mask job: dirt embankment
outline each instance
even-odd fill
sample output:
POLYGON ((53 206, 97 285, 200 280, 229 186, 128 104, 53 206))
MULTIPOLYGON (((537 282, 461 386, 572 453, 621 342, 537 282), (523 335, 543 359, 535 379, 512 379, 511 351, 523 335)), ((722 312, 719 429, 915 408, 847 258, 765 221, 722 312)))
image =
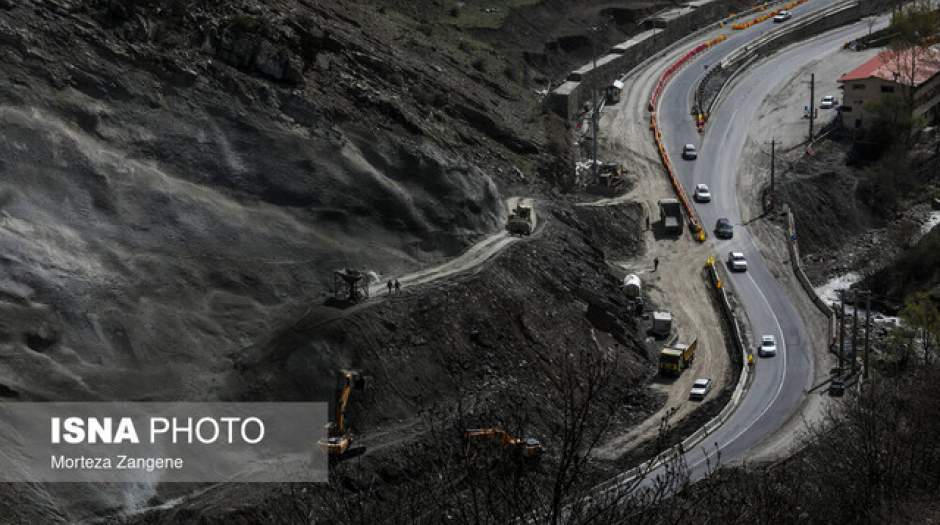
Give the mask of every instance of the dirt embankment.
MULTIPOLYGON (((618 424, 627 425, 652 408, 648 393, 633 389, 646 382, 651 364, 631 319, 624 316, 618 284, 605 261, 640 251, 634 232, 640 220, 633 206, 590 211, 546 203, 545 230, 477 271, 327 320, 312 314, 331 293, 332 270, 349 266, 392 276, 452 258, 478 239, 504 227, 506 195, 543 196, 564 176, 564 125, 539 112, 532 83, 520 71, 521 58, 499 51, 496 34, 410 15, 407 11, 369 2, 230 1, 185 3, 176 1, 94 2, 56 0, 0 3, 0 188, 2 267, 0 286, 0 397, 25 400, 331 400, 338 367, 364 368, 373 385, 350 409, 357 430, 378 459, 420 435, 420 414, 471 395, 482 398, 480 410, 503 418, 517 408, 504 403, 518 392, 539 391, 541 361, 592 341, 592 327, 602 343, 625 356, 618 424), (586 304, 598 306, 602 314, 586 320, 586 304)), ((43 509, 43 520, 82 518, 145 502, 154 495, 138 487, 83 488, 39 485, 4 499, 1 517, 26 516, 20 508, 43 509)), ((569 13, 568 3, 546 2, 532 8, 569 13)), ((185 489, 163 487, 154 502, 185 489)), ((545 36, 533 32, 530 40, 540 49, 545 36)))
POLYGON ((853 272, 869 277, 862 286, 877 290, 877 307, 894 313, 912 291, 935 289, 938 278, 930 246, 936 232, 930 233, 931 202, 940 189, 940 159, 937 155, 938 137, 932 133, 926 133, 906 151, 899 153, 888 152, 876 160, 860 161, 861 155, 870 144, 852 142, 837 135, 814 146, 812 155, 804 155, 788 169, 780 180, 779 195, 794 210, 801 249, 809 277, 820 285, 834 277, 853 272))

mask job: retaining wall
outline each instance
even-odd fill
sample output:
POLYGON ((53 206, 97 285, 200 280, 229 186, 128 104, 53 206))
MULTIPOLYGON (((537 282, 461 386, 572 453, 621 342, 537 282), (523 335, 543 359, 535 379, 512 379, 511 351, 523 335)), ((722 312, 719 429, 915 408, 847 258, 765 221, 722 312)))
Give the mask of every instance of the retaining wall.
POLYGON ((786 23, 790 26, 777 32, 771 33, 742 48, 739 52, 730 55, 722 63, 722 67, 735 67, 746 60, 767 56, 775 52, 781 48, 831 30, 857 21, 862 18, 887 10, 892 4, 887 0, 861 0, 855 1, 840 2, 803 20, 794 19, 786 23))
POLYGON ((583 104, 591 100, 593 91, 597 90, 599 97, 603 96, 607 87, 615 80, 651 56, 692 33, 722 19, 731 13, 731 4, 729 0, 696 0, 680 7, 661 12, 646 19, 643 23, 647 30, 611 48, 608 53, 597 58, 596 69, 593 61, 571 72, 565 82, 549 93, 548 104, 553 111, 570 120, 577 116, 583 104))

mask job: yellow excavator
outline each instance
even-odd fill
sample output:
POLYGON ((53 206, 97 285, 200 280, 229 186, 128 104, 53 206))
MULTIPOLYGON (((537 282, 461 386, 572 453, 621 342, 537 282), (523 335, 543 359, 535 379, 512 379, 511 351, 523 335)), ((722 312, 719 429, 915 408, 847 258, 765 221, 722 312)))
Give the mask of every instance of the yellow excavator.
POLYGON ((341 370, 341 385, 340 394, 336 404, 335 420, 327 425, 327 438, 319 440, 319 446, 331 456, 339 457, 345 454, 352 442, 352 435, 345 422, 345 412, 352 390, 363 390, 365 386, 365 380, 359 371, 351 370, 341 370))
POLYGON ((464 432, 464 438, 468 443, 475 440, 484 438, 497 439, 503 447, 509 447, 517 450, 522 457, 526 459, 537 459, 541 457, 545 450, 543 446, 539 440, 533 437, 520 438, 514 437, 504 430, 496 428, 485 428, 483 429, 469 429, 464 432))

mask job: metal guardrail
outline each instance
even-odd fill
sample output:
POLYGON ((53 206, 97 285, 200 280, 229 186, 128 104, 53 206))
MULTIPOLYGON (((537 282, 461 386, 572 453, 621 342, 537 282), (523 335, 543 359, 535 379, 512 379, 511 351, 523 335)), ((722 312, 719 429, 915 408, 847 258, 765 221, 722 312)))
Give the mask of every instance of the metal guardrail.
POLYGON ((733 84, 735 80, 759 58, 759 52, 765 46, 795 31, 803 29, 807 26, 846 9, 853 9, 859 7, 859 1, 852 0, 847 2, 843 2, 814 13, 788 24, 779 30, 770 33, 757 39, 752 43, 734 51, 713 68, 700 83, 698 88, 700 92, 711 74, 715 71, 731 69, 731 73, 724 81, 718 91, 704 110, 704 119, 706 124, 714 107, 719 106, 727 92, 727 88, 733 84))
POLYGON ((850 0, 838 3, 810 14, 804 17, 792 21, 778 31, 773 31, 756 39, 751 43, 740 48, 730 54, 721 61, 721 66, 726 69, 734 66, 739 62, 748 58, 754 53, 771 42, 820 20, 847 9, 857 8, 861 3, 857 0, 850 0))
POLYGON ((597 492, 605 492, 635 479, 642 473, 654 470, 666 462, 678 452, 690 451, 727 421, 740 404, 749 387, 753 365, 753 358, 744 342, 740 326, 735 316, 726 290, 717 269, 715 257, 708 257, 705 269, 708 273, 711 286, 719 296, 723 316, 729 324, 734 345, 742 354, 742 364, 740 373, 731 398, 718 414, 678 444, 663 451, 653 458, 597 486, 597 492))
POLYGON ((785 210, 787 217, 787 244, 793 271, 801 285, 810 297, 813 302, 828 320, 827 333, 827 346, 831 346, 835 342, 836 326, 836 314, 833 308, 820 298, 808 278, 803 267, 800 259, 795 220, 789 205, 785 205, 785 210))
MULTIPOLYGON (((758 24, 770 19, 779 14, 779 10, 775 9, 770 12, 748 21, 732 25, 733 30, 742 30, 758 24)), ((809 1, 807 0, 794 0, 783 5, 783 10, 789 10, 809 1)))

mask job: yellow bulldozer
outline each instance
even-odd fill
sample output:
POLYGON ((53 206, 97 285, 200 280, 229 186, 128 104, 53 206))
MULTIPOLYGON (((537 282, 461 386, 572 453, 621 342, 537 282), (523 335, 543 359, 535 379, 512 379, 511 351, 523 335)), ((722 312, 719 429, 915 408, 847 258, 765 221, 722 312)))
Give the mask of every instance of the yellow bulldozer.
POLYGON ((340 394, 336 404, 334 421, 327 425, 327 438, 319 440, 319 446, 331 456, 340 457, 346 453, 353 441, 352 435, 346 423, 345 413, 352 390, 363 390, 365 386, 365 379, 359 371, 351 370, 341 370, 340 394))
POLYGON ((518 202, 513 210, 512 208, 507 224, 506 229, 510 234, 514 235, 529 236, 532 232, 533 222, 532 209, 530 206, 526 206, 518 202))
POLYGON ((482 429, 469 429, 464 432, 464 438, 467 443, 484 439, 491 439, 499 442, 502 446, 516 450, 525 459, 539 459, 545 451, 544 447, 539 440, 533 437, 520 438, 514 437, 504 430, 496 428, 484 428, 482 429))

